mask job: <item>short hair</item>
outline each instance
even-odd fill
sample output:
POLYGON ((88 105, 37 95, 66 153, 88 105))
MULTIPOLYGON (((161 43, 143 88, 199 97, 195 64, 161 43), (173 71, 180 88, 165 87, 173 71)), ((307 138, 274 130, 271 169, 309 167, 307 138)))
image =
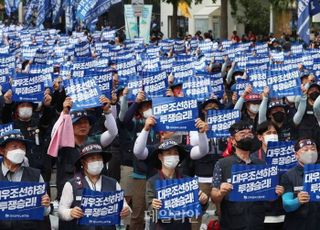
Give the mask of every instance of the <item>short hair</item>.
POLYGON ((269 130, 271 126, 275 128, 278 134, 279 129, 278 131, 278 128, 272 121, 268 120, 266 121, 265 121, 258 125, 256 129, 256 133, 259 135, 264 135, 262 134, 269 130))

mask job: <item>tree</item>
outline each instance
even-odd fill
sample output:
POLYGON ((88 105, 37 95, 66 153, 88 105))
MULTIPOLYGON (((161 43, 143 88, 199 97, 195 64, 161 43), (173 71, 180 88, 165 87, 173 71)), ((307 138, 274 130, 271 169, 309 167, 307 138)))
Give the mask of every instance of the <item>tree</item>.
POLYGON ((244 24, 246 32, 251 30, 255 32, 257 34, 267 34, 269 29, 269 4, 261 0, 231 0, 231 8, 232 10, 231 15, 235 18, 238 23, 244 24), (241 13, 238 12, 238 7, 241 5, 242 9, 241 13))
POLYGON ((292 6, 296 1, 297 0, 269 0, 270 4, 272 4, 274 8, 274 9, 278 10, 282 10, 289 9, 291 5, 292 6))
POLYGON ((220 38, 223 39, 223 40, 228 38, 228 0, 221 0, 221 9, 220 7, 221 12, 221 16, 220 31, 220 38))
MULTIPOLYGON (((178 5, 180 1, 184 1, 185 2, 190 6, 192 2, 192 0, 163 0, 161 1, 165 2, 169 4, 172 4, 173 10, 172 18, 171 23, 171 36, 172 38, 176 38, 177 36, 177 28, 178 10, 178 5)), ((194 3, 197 4, 201 4, 202 2, 202 0, 194 0, 194 3)), ((213 3, 217 2, 215 1, 217 0, 212 0, 213 3)))

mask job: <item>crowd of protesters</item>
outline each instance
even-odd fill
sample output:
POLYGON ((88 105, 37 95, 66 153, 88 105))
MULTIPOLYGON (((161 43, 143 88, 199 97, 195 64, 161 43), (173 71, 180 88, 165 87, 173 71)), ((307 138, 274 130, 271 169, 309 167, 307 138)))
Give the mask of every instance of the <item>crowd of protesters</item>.
MULTIPOLYGON (((14 56, 16 65, 13 69, 0 62, 1 70, 8 68, 10 84, 14 83, 16 74, 28 74, 33 65, 39 65, 32 58, 26 59, 22 51, 24 46, 37 46, 41 49, 49 47, 47 65, 52 67, 52 87, 47 87, 43 93, 43 100, 39 102, 16 100, 14 88, 2 89, 0 116, 1 124, 13 123, 13 130, 1 133, 0 148, 3 158, 0 168, 0 180, 16 182, 46 182, 48 192, 42 197, 41 204, 44 208, 44 221, 0 221, 0 229, 50 229, 49 214, 53 212, 52 200, 58 200, 59 229, 116 229, 116 226, 91 227, 79 225, 78 221, 84 214, 81 208, 81 195, 84 188, 104 192, 124 190, 125 202, 119 215, 124 219, 126 227, 133 230, 152 229, 197 229, 204 228, 201 222, 201 215, 191 219, 170 220, 165 222, 146 217, 150 211, 159 209, 163 205, 156 195, 154 181, 197 176, 199 184, 199 200, 203 213, 212 208, 216 213, 221 229, 248 230, 267 229, 319 229, 320 203, 309 202, 309 194, 303 190, 303 166, 317 162, 320 143, 320 88, 315 70, 304 64, 301 57, 293 64, 299 73, 301 94, 274 98, 271 87, 265 86, 259 94, 253 85, 248 84, 240 94, 236 89, 237 81, 249 78, 247 69, 237 68, 237 63, 227 50, 238 47, 242 44, 250 44, 236 53, 259 58, 258 45, 267 48, 268 68, 272 68, 275 63, 284 68, 286 59, 295 55, 290 51, 293 44, 288 35, 277 39, 272 34, 259 43, 256 35, 251 31, 240 39, 235 30, 227 43, 213 41, 211 32, 186 37, 183 43, 183 52, 175 50, 176 45, 173 40, 169 50, 162 49, 162 36, 150 38, 156 43, 129 41, 117 37, 112 41, 103 40, 102 33, 75 32, 70 36, 61 35, 57 32, 29 30, 14 26, 2 27, 1 55, 14 56), (152 114, 152 98, 141 88, 132 101, 128 87, 117 67, 121 60, 121 51, 128 53, 136 60, 136 76, 146 70, 142 63, 146 60, 158 59, 158 71, 166 72, 169 85, 163 97, 184 97, 183 83, 177 82, 171 69, 162 69, 160 61, 173 58, 177 61, 183 56, 190 63, 203 60, 201 67, 193 69, 194 79, 200 71, 209 75, 220 74, 223 81, 222 97, 210 92, 208 97, 199 102, 199 116, 194 122, 197 131, 174 132, 170 131, 155 132, 156 119, 152 114), (255 165, 265 164, 268 142, 287 141, 295 141, 295 154, 297 165, 282 175, 279 185, 274 189, 279 198, 271 202, 231 202, 228 195, 232 188, 230 181, 232 164, 255 165), (73 63, 77 58, 73 52, 65 52, 58 57, 57 48, 72 49, 76 43, 89 43, 91 53, 87 58, 97 59, 108 58, 109 64, 98 68, 112 74, 112 93, 110 98, 100 94, 101 107, 86 109, 73 109, 74 100, 65 91, 63 80, 72 78, 72 74, 64 75, 62 67, 66 63, 73 63), (221 138, 208 138, 207 133, 210 128, 207 122, 208 110, 241 110, 241 120, 230 127, 230 136, 221 138), (60 133, 69 143, 58 147, 56 156, 48 155, 48 147, 54 143, 53 134, 63 119, 70 120, 70 126, 60 133), (50 182, 56 168, 57 197, 53 197, 50 182), (272 60, 271 51, 284 52, 284 60, 272 60), (212 50, 200 50, 203 43, 209 44, 212 50), (159 51, 150 55, 147 50, 159 46, 159 51), (215 50, 222 52, 222 58, 218 60, 214 55, 215 50), (102 42, 103 48, 97 49, 102 42), (208 57, 208 52, 214 56, 208 57)), ((319 35, 307 50, 303 48, 303 52, 319 53, 319 35)))

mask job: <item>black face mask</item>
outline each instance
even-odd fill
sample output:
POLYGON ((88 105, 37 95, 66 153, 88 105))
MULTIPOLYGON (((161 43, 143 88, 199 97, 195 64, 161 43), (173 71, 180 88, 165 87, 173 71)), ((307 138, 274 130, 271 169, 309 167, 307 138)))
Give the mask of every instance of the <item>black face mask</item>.
POLYGON ((278 111, 280 112, 277 112, 272 115, 275 121, 279 123, 283 122, 285 118, 285 113, 278 111))
POLYGON ((309 95, 310 99, 312 99, 314 102, 320 94, 319 92, 314 92, 309 95))
POLYGON ((239 140, 241 141, 236 141, 237 145, 235 146, 240 149, 245 151, 249 151, 252 150, 253 144, 254 143, 253 140, 254 140, 253 137, 246 137, 246 138, 239 140))

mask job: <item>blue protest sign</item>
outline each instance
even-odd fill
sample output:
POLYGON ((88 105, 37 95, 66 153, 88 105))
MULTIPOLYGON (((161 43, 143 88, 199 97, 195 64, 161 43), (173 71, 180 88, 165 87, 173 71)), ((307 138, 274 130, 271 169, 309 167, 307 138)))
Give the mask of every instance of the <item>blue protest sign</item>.
POLYGON ((92 79, 94 79, 100 90, 102 94, 106 96, 107 98, 111 99, 112 91, 112 73, 110 72, 98 72, 92 71, 94 72, 90 72, 87 74, 85 74, 85 78, 92 79))
POLYGON ((44 85, 45 80, 42 75, 24 74, 19 74, 21 75, 16 75, 16 76, 13 80, 12 86, 13 96, 13 101, 24 101, 37 102, 42 101, 45 88, 45 83, 44 85))
POLYGON ((183 83, 187 78, 195 76, 194 75, 194 70, 193 63, 191 62, 189 63, 174 63, 173 70, 172 72, 175 80, 175 83, 183 83))
POLYGON ((258 68, 256 69, 252 69, 248 71, 249 80, 251 85, 252 85, 254 94, 255 93, 262 93, 264 89, 265 86, 267 86, 267 71, 258 68))
POLYGON ((63 82, 65 88, 66 94, 72 98, 73 104, 72 109, 76 110, 81 109, 92 108, 101 106, 100 99, 101 93, 99 87, 94 79, 79 78, 75 78, 75 79, 66 80, 63 82))
POLYGON ((166 219, 170 218, 177 219, 186 218, 197 217, 202 214, 201 207, 198 197, 199 187, 197 178, 182 178, 180 179, 157 180, 155 186, 157 198, 162 201, 162 205, 158 212, 158 216, 157 219, 166 219))
POLYGON ((75 45, 75 50, 74 48, 75 54, 75 56, 78 57, 91 57, 91 55, 90 46, 88 42, 82 42, 80 43, 75 45))
POLYGON ((287 171, 296 165, 297 161, 295 156, 294 153, 295 153, 294 148, 294 142, 292 141, 280 141, 278 142, 268 142, 266 157, 266 161, 268 165, 277 165, 280 173, 283 173, 287 171))
POLYGON ((10 89, 11 89, 10 81, 10 77, 7 75, 1 75, 0 73, 0 82, 1 88, 0 90, 3 92, 5 92, 9 90, 10 89))
POLYGON ((273 51, 269 53, 271 54, 270 55, 273 62, 283 62, 284 60, 284 54, 283 52, 279 52, 273 51))
POLYGON ((153 108, 153 114, 156 118, 157 123, 154 128, 158 131, 185 131, 196 130, 195 125, 195 121, 198 116, 198 107, 196 99, 185 98, 169 97, 160 97, 156 98, 153 98, 152 102, 153 108))
POLYGON ((275 187, 279 184, 278 171, 277 166, 253 165, 238 164, 234 164, 232 167, 232 177, 231 181, 233 188, 229 195, 230 201, 238 202, 261 201, 271 201, 277 199, 277 195, 275 192, 275 187))
POLYGON ((269 84, 271 97, 279 98, 287 96, 294 96, 301 95, 301 82, 299 76, 299 72, 296 70, 293 70, 289 71, 270 71, 270 76, 268 76, 267 81, 268 86, 269 84))
POLYGON ((235 86, 234 91, 236 91, 239 96, 242 95, 242 94, 244 91, 246 87, 250 85, 250 82, 248 80, 244 79, 237 79, 235 86))
POLYGON ((0 181, 0 220, 43 220, 44 209, 41 205, 41 198, 46 192, 44 183, 20 182, 16 182, 0 181))
POLYGON ((211 85, 211 81, 210 77, 204 78, 206 77, 189 77, 188 80, 183 83, 182 88, 184 92, 184 96, 189 97, 195 98, 199 101, 202 101, 211 96, 212 90, 211 85))
POLYGON ((310 202, 320 202, 320 164, 308 164, 304 165, 304 183, 303 187, 304 187, 303 191, 308 192, 308 193, 310 197, 310 202))
MULTIPOLYGON (((104 41, 113 41, 115 39, 117 30, 104 30, 101 35, 101 40, 104 41)), ((127 45, 126 47, 128 47, 127 45)))
POLYGON ((85 188, 83 191, 81 203, 81 207, 83 211, 84 215, 79 221, 79 225, 103 226, 118 225, 120 224, 120 213, 123 207, 124 193, 123 191, 106 192, 102 192, 94 191, 85 188))
POLYGON ((12 75, 15 71, 16 64, 15 61, 15 55, 13 54, 0 54, 0 66, 3 67, 9 68, 9 69, 11 72, 12 75))
POLYGON ((216 73, 218 74, 210 75, 211 80, 212 92, 216 97, 221 98, 223 97, 224 91, 224 84, 222 76, 221 78, 221 73, 216 73))
POLYGON ((209 126, 209 131, 208 129, 207 135, 210 139, 215 137, 219 138, 224 137, 229 137, 230 135, 229 130, 230 126, 240 120, 240 111, 238 110, 208 110, 207 117, 207 122, 209 126))
POLYGON ((6 123, 8 124, 4 124, 0 125, 0 136, 4 135, 3 134, 3 133, 13 130, 13 123, 6 123))
POLYGON ((258 56, 249 56, 246 64, 246 68, 247 70, 252 69, 254 69, 267 70, 269 65, 269 56, 265 55, 260 55, 258 56))
POLYGON ((149 76, 143 77, 143 89, 145 93, 148 98, 154 97, 165 96, 166 91, 168 87, 168 83, 167 79, 166 72, 158 72, 154 73, 149 76))

